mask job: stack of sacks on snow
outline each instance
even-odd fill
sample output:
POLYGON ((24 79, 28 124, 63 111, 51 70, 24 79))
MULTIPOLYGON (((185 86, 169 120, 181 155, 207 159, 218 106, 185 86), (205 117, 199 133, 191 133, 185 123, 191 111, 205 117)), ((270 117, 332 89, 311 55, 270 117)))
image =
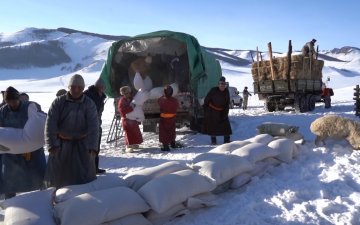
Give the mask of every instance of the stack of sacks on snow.
POLYGON ((141 213, 148 211, 150 206, 133 190, 128 187, 123 179, 116 176, 105 175, 107 176, 99 176, 97 180, 83 185, 75 185, 62 188, 56 191, 54 211, 54 215, 58 224, 82 224, 97 225, 105 223, 106 224, 124 224, 128 225, 135 224, 152 224, 144 218, 141 213))
POLYGON ((252 177, 256 176, 260 177, 264 174, 271 168, 278 165, 283 162, 290 163, 297 152, 297 147, 294 141, 285 137, 277 139, 268 134, 260 134, 246 140, 240 141, 236 141, 218 146, 206 153, 201 154, 194 158, 190 166, 195 170, 204 175, 215 180, 217 187, 214 193, 217 193, 225 190, 228 188, 238 188, 249 182, 252 177))
POLYGON ((299 133, 299 126, 294 126, 283 123, 265 122, 258 126, 257 127, 257 132, 260 134, 269 134, 274 137, 284 137, 297 141, 299 140, 302 144, 304 140, 302 133, 299 133))
POLYGON ((13 154, 20 154, 34 151, 44 146, 44 130, 46 118, 46 114, 42 112, 39 112, 37 107, 34 102, 29 104, 28 111, 28 119, 23 129, 12 128, 0 127, 0 154, 8 153, 13 154))
POLYGON ((176 217, 189 213, 189 209, 213 205, 213 199, 206 194, 213 190, 216 186, 214 181, 193 171, 186 166, 175 161, 171 161, 154 167, 136 171, 125 176, 124 178, 128 185, 139 193, 147 203, 151 206, 151 210, 145 214, 146 218, 151 221, 154 225, 170 221, 176 217))

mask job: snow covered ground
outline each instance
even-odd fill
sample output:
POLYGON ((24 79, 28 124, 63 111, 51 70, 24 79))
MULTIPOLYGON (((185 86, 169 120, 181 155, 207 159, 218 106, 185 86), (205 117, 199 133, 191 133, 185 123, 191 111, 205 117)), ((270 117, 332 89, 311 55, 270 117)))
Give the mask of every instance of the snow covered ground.
MULTIPOLYGON (((359 69, 360 63, 347 65, 346 70, 341 70, 343 65, 334 62, 329 64, 326 60, 324 73, 324 77, 330 76, 336 78, 331 83, 335 93, 331 109, 324 109, 323 104, 318 103, 314 112, 298 114, 292 111, 268 113, 262 107, 263 103, 258 100, 256 95, 249 99, 250 106, 248 110, 244 111, 238 108, 230 109, 230 120, 233 131, 232 140, 243 140, 256 135, 256 126, 264 122, 279 122, 299 126, 301 132, 306 139, 297 158, 289 164, 284 163, 277 167, 273 168, 261 177, 253 177, 251 181, 241 189, 228 191, 218 195, 218 206, 193 211, 189 214, 171 221, 168 225, 189 225, 220 224, 225 225, 248 224, 353 224, 360 224, 360 151, 354 151, 346 141, 328 141, 325 147, 316 147, 313 142, 315 137, 309 130, 311 122, 317 118, 327 114, 334 114, 358 120, 354 114, 353 87, 360 82, 359 74, 351 72, 359 69)), ((214 147, 210 145, 210 137, 200 134, 195 134, 184 128, 178 130, 177 140, 186 147, 166 153, 160 151, 157 134, 151 133, 143 133, 144 141, 141 149, 132 153, 124 153, 124 139, 111 143, 105 143, 114 114, 113 99, 108 99, 103 116, 103 132, 100 157, 100 166, 110 173, 115 173, 122 176, 130 172, 158 165, 167 161, 176 160, 184 164, 188 163, 197 155, 208 151, 214 147)), ((12 85, 20 91, 28 92, 31 100, 40 103, 44 111, 47 111, 55 96, 56 91, 61 88, 66 88, 69 78, 72 74, 53 76, 55 72, 49 74, 49 78, 38 77, 34 74, 31 80, 27 79, 9 80, 9 77, 1 76, 0 90, 4 90, 7 86, 12 85)), ((239 89, 246 85, 251 87, 252 80, 249 66, 236 67, 222 63, 223 73, 231 83, 236 85, 239 89)), ((82 70, 78 72, 84 75, 87 85, 92 85, 100 73, 99 69, 91 71, 82 70)), ((222 138, 218 137, 218 142, 222 143, 222 138)))

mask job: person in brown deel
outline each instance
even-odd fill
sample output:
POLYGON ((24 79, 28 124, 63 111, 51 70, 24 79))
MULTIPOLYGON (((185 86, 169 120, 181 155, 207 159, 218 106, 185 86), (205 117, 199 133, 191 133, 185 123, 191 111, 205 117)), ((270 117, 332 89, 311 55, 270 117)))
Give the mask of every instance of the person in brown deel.
POLYGON ((230 135, 232 134, 232 130, 230 124, 228 116, 229 110, 229 105, 230 101, 229 92, 226 86, 225 77, 221 77, 218 84, 218 87, 213 87, 206 96, 204 100, 204 108, 205 114, 203 124, 203 133, 211 136, 211 144, 214 145, 216 144, 216 136, 224 136, 224 143, 230 143, 230 135))
POLYGON ((83 184, 93 181, 96 177, 95 158, 98 148, 99 125, 97 112, 95 104, 90 98, 83 94, 85 83, 82 75, 76 74, 71 77, 69 84, 69 91, 64 95, 59 96, 55 99, 50 107, 46 121, 45 132, 45 143, 49 153, 47 169, 45 179, 45 183, 48 187, 51 186, 58 188, 69 185, 83 184))
POLYGON ((120 98, 118 105, 118 111, 120 112, 122 119, 122 126, 125 133, 126 152, 133 152, 133 149, 135 149, 139 147, 138 145, 142 143, 143 141, 142 135, 139 126, 139 122, 135 120, 131 120, 126 118, 126 114, 132 112, 135 106, 131 103, 132 99, 131 89, 129 86, 125 86, 120 88, 120 93, 123 97, 120 98))
POLYGON ((175 142, 176 136, 176 112, 179 106, 178 100, 176 98, 172 97, 173 93, 173 88, 169 85, 164 88, 164 95, 158 99, 158 103, 160 108, 159 133, 159 140, 162 144, 161 151, 170 151, 169 144, 173 148, 179 148, 183 146, 180 144, 175 142))
POLYGON ((315 39, 313 39, 309 42, 308 42, 303 46, 302 51, 302 55, 305 57, 310 57, 315 58, 316 56, 316 54, 314 46, 316 41, 318 40, 315 39))

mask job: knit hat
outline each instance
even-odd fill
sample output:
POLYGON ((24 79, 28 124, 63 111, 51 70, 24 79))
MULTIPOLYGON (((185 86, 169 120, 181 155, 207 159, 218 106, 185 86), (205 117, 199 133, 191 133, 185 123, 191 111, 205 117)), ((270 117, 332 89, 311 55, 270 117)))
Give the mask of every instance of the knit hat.
POLYGON ((11 86, 9 86, 4 93, 4 99, 5 101, 12 100, 18 100, 20 96, 19 92, 14 88, 11 86))
POLYGON ((222 76, 219 80, 221 82, 225 82, 226 81, 225 77, 222 76))
POLYGON ((63 89, 61 89, 57 91, 56 95, 57 97, 63 95, 67 93, 67 90, 63 89))
POLYGON ((124 86, 120 88, 120 93, 121 95, 125 95, 131 93, 131 88, 128 86, 124 86))
POLYGON ((173 88, 169 85, 168 85, 164 87, 164 93, 166 97, 171 97, 173 94, 173 88))
POLYGON ((317 40, 316 39, 312 39, 312 41, 314 44, 317 40))
POLYGON ((95 83, 95 86, 98 86, 96 87, 101 86, 105 86, 105 81, 104 83, 103 79, 99 78, 95 83))
POLYGON ((72 76, 69 82, 69 87, 72 86, 80 86, 85 87, 85 83, 83 77, 81 76, 82 75, 76 74, 72 76))

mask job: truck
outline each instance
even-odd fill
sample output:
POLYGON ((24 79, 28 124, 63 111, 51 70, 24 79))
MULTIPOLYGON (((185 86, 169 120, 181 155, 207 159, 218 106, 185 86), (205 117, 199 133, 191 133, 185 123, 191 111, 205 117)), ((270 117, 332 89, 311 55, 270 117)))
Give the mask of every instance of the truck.
POLYGON ((242 107, 243 99, 239 94, 239 92, 237 88, 235 87, 229 86, 228 88, 230 96, 230 107, 231 109, 235 107, 233 106, 236 106, 240 108, 242 107))
POLYGON ((270 112, 284 110, 286 106, 293 107, 296 112, 306 112, 314 110, 316 102, 321 101, 323 81, 322 80, 322 69, 324 65, 324 61, 316 58, 303 56, 304 55, 292 55, 292 50, 291 41, 289 41, 289 50, 287 56, 275 58, 272 57, 271 43, 269 43, 269 60, 259 60, 258 55, 256 60, 252 65, 251 71, 253 80, 254 93, 258 94, 259 100, 265 100, 265 109, 270 112))
MULTIPOLYGON (((177 125, 180 126, 184 125, 189 126, 191 130, 200 131, 202 120, 204 116, 204 112, 201 103, 208 92, 212 87, 217 85, 219 80, 222 75, 220 64, 211 53, 207 52, 198 42, 194 36, 184 33, 164 30, 140 35, 114 42, 109 49, 107 59, 103 67, 100 77, 104 80, 106 87, 105 93, 109 97, 116 98, 120 97, 119 89, 123 86, 130 86, 135 94, 136 92, 133 82, 134 74, 134 66, 137 62, 146 61, 149 57, 149 63, 141 65, 137 67, 139 71, 143 70, 143 74, 146 74, 151 79, 153 88, 161 88, 167 85, 176 83, 178 88, 176 97, 180 103, 180 107, 177 111, 177 125)), ((145 119, 142 123, 144 132, 156 132, 157 125, 160 117, 159 108, 156 97, 145 101, 143 108, 145 119)))

